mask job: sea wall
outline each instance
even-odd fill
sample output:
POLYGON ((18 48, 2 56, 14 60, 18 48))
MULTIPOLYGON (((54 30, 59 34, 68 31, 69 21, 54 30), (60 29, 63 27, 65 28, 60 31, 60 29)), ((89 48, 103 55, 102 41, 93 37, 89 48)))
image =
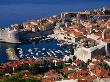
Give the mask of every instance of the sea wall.
POLYGON ((0 41, 3 42, 16 43, 20 43, 19 40, 19 38, 18 31, 11 30, 7 28, 5 29, 0 29, 0 41))

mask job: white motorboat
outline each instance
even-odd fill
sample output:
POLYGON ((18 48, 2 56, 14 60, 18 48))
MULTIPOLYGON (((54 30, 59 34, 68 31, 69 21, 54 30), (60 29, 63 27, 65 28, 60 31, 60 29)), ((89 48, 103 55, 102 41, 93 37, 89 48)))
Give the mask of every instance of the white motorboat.
POLYGON ((37 56, 38 56, 38 53, 34 54, 37 56))
POLYGON ((32 52, 32 49, 28 49, 28 52, 32 52))
POLYGON ((42 50, 45 50, 45 48, 42 48, 42 50))

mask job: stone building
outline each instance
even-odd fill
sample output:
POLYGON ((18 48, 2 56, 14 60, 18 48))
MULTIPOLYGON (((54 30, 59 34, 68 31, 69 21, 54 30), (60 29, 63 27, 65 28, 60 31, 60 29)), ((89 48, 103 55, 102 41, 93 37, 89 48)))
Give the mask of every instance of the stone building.
POLYGON ((84 60, 82 61, 87 62, 89 58, 91 60, 94 56, 99 55, 105 55, 106 53, 105 46, 107 45, 102 42, 98 43, 100 44, 90 46, 90 45, 89 43, 87 47, 87 44, 85 44, 81 43, 83 44, 82 47, 77 48, 74 53, 74 55, 78 58, 76 59, 84 60))

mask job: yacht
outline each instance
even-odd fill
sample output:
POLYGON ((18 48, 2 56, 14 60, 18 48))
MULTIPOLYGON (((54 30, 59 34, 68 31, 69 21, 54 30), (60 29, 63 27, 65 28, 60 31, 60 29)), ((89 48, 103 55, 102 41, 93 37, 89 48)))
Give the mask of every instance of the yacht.
POLYGON ((69 51, 67 50, 64 51, 67 53, 69 53, 69 51))
POLYGON ((40 52, 42 51, 37 51, 40 52))
POLYGON ((28 52, 32 52, 32 49, 29 49, 28 52))
POLYGON ((56 55, 54 51, 50 51, 54 54, 52 55, 56 55))
POLYGON ((58 53, 60 52, 56 51, 54 52, 58 53))
POLYGON ((40 53, 43 55, 44 55, 44 53, 40 53))
POLYGON ((38 53, 34 54, 37 56, 38 56, 38 53))
POLYGON ((42 48, 42 50, 45 50, 45 48, 42 48))

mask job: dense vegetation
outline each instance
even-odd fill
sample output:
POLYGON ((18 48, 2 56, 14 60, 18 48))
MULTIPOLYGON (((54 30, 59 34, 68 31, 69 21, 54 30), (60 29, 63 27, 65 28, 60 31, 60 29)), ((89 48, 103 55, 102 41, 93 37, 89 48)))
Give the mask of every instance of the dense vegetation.
POLYGON ((41 82, 41 78, 36 77, 31 75, 29 76, 23 73, 26 73, 24 72, 19 72, 17 73, 16 73, 11 76, 10 77, 10 73, 9 75, 5 75, 1 81, 0 82, 41 82))

